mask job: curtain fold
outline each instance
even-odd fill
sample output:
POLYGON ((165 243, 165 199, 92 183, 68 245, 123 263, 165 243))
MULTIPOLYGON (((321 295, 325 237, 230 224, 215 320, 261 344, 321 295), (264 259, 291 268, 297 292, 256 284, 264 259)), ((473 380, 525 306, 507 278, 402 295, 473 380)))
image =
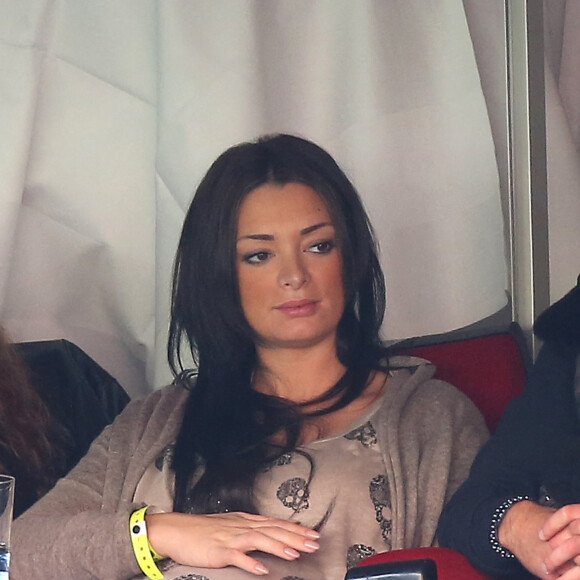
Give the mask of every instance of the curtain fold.
MULTIPOLYGON (((172 263, 183 216, 198 182, 215 157, 232 144, 272 132, 290 132, 310 138, 325 147, 346 170, 363 196, 379 238, 389 296, 384 337, 395 338, 445 331, 470 324, 496 312, 506 304, 506 278, 500 186, 492 126, 496 123, 498 86, 483 90, 482 60, 471 41, 477 10, 458 0, 269 0, 214 0, 206 3, 183 0, 9 0, 0 6, 0 172, 0 319, 15 340, 66 338, 82 347, 136 396, 169 380, 165 356, 172 263)), ((503 33, 493 27, 493 39, 503 33)))
POLYGON ((553 303, 573 288, 580 270, 580 3, 568 0, 543 0, 544 16, 546 64, 545 70, 546 82, 547 181, 548 193, 550 259, 550 298, 553 303))

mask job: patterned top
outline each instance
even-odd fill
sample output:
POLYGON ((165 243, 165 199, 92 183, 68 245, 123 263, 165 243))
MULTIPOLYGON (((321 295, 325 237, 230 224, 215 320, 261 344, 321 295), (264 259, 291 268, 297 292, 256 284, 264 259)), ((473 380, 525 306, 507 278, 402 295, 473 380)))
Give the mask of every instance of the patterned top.
MULTIPOLYGON (((381 399, 366 413, 345 430, 328 438, 317 440, 280 457, 276 464, 265 471, 258 477, 255 488, 256 505, 261 514, 284 519, 296 519, 306 526, 315 527, 321 532, 320 549, 314 554, 302 553, 297 560, 289 562, 264 553, 257 556, 270 570, 269 578, 276 580, 342 580, 348 568, 355 566, 362 558, 390 549, 392 526, 390 493, 382 456, 373 421, 381 404, 381 399), (307 455, 312 459, 313 469, 307 455)), ((133 499, 171 512, 173 500, 173 474, 169 468, 172 446, 168 446, 144 474, 133 499)), ((168 561, 159 564, 166 580, 246 580, 257 576, 233 567, 221 569, 192 568, 168 561)))

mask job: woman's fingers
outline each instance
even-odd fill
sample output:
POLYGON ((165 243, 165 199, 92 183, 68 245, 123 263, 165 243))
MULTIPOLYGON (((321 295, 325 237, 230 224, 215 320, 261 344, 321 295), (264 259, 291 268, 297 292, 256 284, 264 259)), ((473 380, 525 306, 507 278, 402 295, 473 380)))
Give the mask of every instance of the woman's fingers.
POLYGON ((227 512, 229 513, 209 514, 208 513, 208 517, 215 517, 222 518, 233 517, 237 517, 246 520, 259 522, 263 522, 272 520, 273 518, 266 516, 256 514, 252 514, 244 512, 227 512))
POLYGON ((228 563, 220 567, 224 567, 228 565, 234 566, 253 574, 258 575, 264 575, 269 572, 268 568, 262 563, 246 553, 231 548, 225 551, 225 557, 228 563))
POLYGON ((232 539, 231 546, 244 552, 257 550, 275 555, 283 559, 291 560, 297 558, 301 552, 311 553, 317 551, 319 546, 318 542, 300 535, 295 534, 276 526, 271 526, 247 531, 238 535, 232 539))
POLYGON ((320 537, 319 532, 291 521, 260 517, 259 520, 249 514, 237 513, 214 515, 209 516, 221 520, 229 526, 239 530, 238 538, 243 542, 238 545, 238 549, 249 550, 259 550, 274 554, 282 558, 286 558, 296 550, 303 552, 313 552, 320 548, 316 540, 320 537), (274 541, 269 547, 263 543, 263 538, 269 538, 274 541), (281 552, 279 547, 293 549, 293 551, 281 552), (262 535, 254 535, 250 533, 251 529, 262 535), (251 541, 259 543, 251 546, 251 541))
POLYGON ((314 552, 318 546, 313 540, 309 540, 295 534, 291 535, 287 532, 275 526, 268 526, 243 531, 224 541, 222 546, 217 546, 217 551, 222 551, 222 555, 216 555, 215 561, 220 563, 217 567, 232 565, 256 575, 264 575, 268 573, 267 567, 260 561, 249 554, 257 551, 270 554, 286 560, 294 560, 299 557, 301 551, 314 552), (225 545, 230 545, 226 549, 225 545))
POLYGON ((301 525, 294 522, 259 516, 259 519, 251 514, 237 513, 229 514, 214 514, 206 516, 222 521, 232 533, 232 537, 238 537, 242 542, 237 548, 248 550, 259 550, 274 553, 280 557, 287 557, 278 550, 270 549, 264 545, 263 538, 269 538, 277 542, 271 546, 280 546, 287 547, 304 552, 313 552, 320 548, 316 540, 320 537, 319 532, 301 525), (251 535, 252 530, 262 535, 251 535), (251 545, 252 541, 260 543, 255 545, 251 545), (238 530, 237 536, 234 530, 238 530))
POLYGON ((231 565, 236 566, 254 574, 262 575, 267 573, 265 567, 247 552, 259 551, 270 554, 286 560, 292 560, 300 556, 301 552, 315 552, 318 548, 318 533, 311 529, 293 522, 249 514, 239 513, 200 515, 171 513, 147 515, 147 524, 151 545, 157 552, 185 565, 213 568, 219 568, 231 565))
POLYGON ((214 544, 215 553, 210 555, 210 560, 216 563, 216 567, 222 567, 228 565, 233 565, 255 573, 260 570, 255 566, 262 563, 247 554, 257 551, 275 556, 281 559, 292 561, 300 557, 301 553, 311 553, 317 551, 319 546, 317 542, 300 534, 295 534, 275 525, 271 525, 252 529, 237 528, 234 534, 231 529, 220 535, 218 542, 214 544))
POLYGON ((299 523, 288 520, 282 520, 274 518, 240 512, 234 512, 226 514, 212 514, 207 516, 227 520, 233 519, 231 523, 235 523, 236 518, 243 521, 240 522, 241 525, 249 525, 257 528, 274 526, 296 534, 300 534, 313 539, 319 539, 320 533, 299 523))

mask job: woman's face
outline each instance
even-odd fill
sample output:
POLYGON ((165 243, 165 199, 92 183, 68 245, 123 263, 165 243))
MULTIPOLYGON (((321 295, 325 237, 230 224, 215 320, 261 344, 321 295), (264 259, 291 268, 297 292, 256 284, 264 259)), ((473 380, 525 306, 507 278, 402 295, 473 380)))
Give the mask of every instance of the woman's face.
POLYGON ((326 341, 336 341, 337 326, 343 314, 345 303, 341 256, 333 221, 321 197, 311 188, 302 184, 290 183, 285 185, 267 184, 255 189, 246 196, 240 208, 238 224, 236 265, 242 306, 247 322, 261 338, 265 347, 305 348, 326 341))

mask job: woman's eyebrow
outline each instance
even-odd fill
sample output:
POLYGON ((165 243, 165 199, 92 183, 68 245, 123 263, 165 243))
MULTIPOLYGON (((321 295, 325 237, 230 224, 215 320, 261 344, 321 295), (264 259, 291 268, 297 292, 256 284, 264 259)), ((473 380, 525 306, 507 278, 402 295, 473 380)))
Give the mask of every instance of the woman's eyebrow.
POLYGON ((245 239, 255 240, 270 241, 274 240, 274 236, 270 234, 250 234, 243 236, 239 237, 237 241, 239 241, 245 239))
MULTIPOLYGON (((272 241, 276 238, 271 234, 249 234, 241 237, 237 241, 245 239, 265 241, 272 241)), ((301 229, 299 233, 303 236, 313 232, 319 229, 328 226, 334 227, 331 222, 322 222, 308 227, 301 229)))
POLYGON ((300 231, 301 235, 306 235, 312 232, 324 227, 329 226, 333 227, 333 224, 330 222, 323 222, 305 228, 300 231))

